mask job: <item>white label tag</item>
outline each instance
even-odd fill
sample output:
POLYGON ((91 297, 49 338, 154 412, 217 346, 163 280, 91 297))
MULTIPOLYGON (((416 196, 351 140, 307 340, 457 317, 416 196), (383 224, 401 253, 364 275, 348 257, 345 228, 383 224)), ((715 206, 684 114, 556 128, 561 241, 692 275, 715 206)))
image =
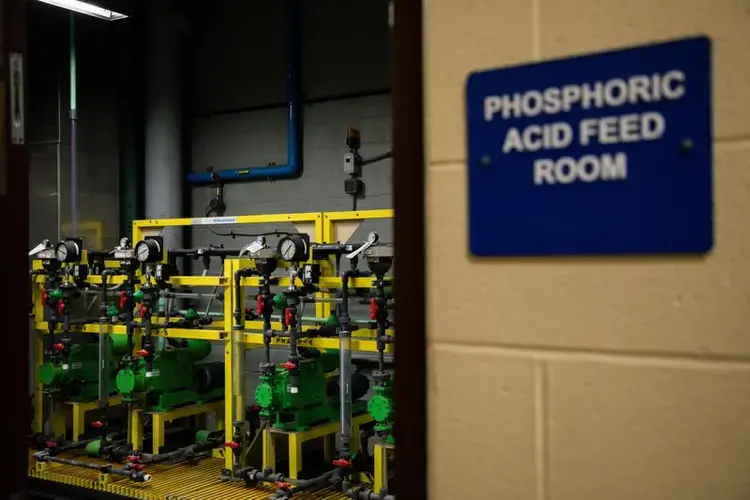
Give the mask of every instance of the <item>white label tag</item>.
POLYGON ((69 369, 69 365, 67 364, 63 364, 62 367, 63 370, 67 370, 69 369))
POLYGON ((79 369, 83 366, 81 362, 71 363, 71 369, 79 369))
POLYGON ((204 225, 227 224, 231 224, 236 223, 236 217, 220 217, 212 218, 195 218, 191 219, 191 225, 204 225))
POLYGON ((157 369, 158 370, 153 370, 149 372, 146 372, 146 376, 147 378, 158 377, 160 373, 161 372, 157 369))

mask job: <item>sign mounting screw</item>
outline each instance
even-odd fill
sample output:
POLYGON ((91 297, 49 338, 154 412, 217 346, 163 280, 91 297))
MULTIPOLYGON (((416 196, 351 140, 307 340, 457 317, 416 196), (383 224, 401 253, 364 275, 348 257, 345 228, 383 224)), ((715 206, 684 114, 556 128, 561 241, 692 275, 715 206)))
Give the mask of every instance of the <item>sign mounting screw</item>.
POLYGON ((682 140, 680 147, 682 152, 689 152, 693 150, 694 144, 692 140, 693 139, 687 138, 682 140))
POLYGON ((485 155, 481 157, 480 162, 482 166, 489 166, 491 163, 491 158, 487 155, 485 155))

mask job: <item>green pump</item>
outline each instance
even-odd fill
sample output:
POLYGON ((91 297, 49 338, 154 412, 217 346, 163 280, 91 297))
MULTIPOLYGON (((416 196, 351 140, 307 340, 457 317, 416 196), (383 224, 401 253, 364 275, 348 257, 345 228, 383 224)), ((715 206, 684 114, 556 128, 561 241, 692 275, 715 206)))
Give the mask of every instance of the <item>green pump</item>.
POLYGON ((223 398, 224 376, 224 366, 222 362, 196 363, 208 357, 211 351, 211 342, 202 340, 183 340, 183 347, 167 347, 154 355, 150 372, 147 371, 147 362, 142 358, 137 358, 116 374, 116 387, 126 403, 142 402, 146 411, 166 411, 176 407, 219 400, 223 398))
MULTIPOLYGON (((261 407, 260 416, 271 420, 273 428, 289 431, 300 431, 308 429, 312 426, 336 420, 339 416, 339 396, 338 381, 334 373, 338 367, 338 353, 311 349, 307 349, 299 363, 299 384, 296 392, 291 392, 289 370, 281 366, 276 366, 273 373, 260 376, 260 383, 255 392, 256 403, 261 407)), ((369 389, 369 381, 366 376, 356 372, 352 378, 353 414, 366 412, 366 402, 359 400, 366 395, 369 389)))
MULTIPOLYGON (((84 401, 96 399, 98 395, 99 359, 99 343, 72 344, 65 364, 61 357, 53 357, 42 363, 38 369, 38 379, 46 391, 60 391, 66 399, 73 401, 84 401)), ((114 388, 114 383, 117 360, 127 352, 127 339, 125 335, 118 334, 110 336, 110 357, 109 364, 111 368, 110 377, 110 387, 114 388)))

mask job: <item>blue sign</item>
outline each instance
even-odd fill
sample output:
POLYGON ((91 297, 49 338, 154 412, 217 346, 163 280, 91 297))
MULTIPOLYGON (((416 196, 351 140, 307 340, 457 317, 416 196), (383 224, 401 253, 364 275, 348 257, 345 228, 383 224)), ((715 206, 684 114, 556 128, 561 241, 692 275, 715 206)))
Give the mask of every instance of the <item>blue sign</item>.
POLYGON ((711 86, 711 46, 709 38, 702 37, 475 73, 468 77, 466 91, 468 150, 470 249, 476 256, 533 256, 671 253, 706 253, 713 245, 711 86))

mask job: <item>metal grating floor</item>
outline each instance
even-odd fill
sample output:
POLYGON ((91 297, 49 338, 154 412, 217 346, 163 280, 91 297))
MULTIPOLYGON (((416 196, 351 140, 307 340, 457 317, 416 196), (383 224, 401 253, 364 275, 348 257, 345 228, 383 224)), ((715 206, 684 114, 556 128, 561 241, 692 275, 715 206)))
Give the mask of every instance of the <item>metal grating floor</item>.
MULTIPOLYGON (((116 478, 108 484, 103 484, 98 481, 99 472, 72 466, 60 465, 44 471, 36 471, 36 461, 30 456, 29 476, 36 478, 103 492, 113 493, 137 499, 151 500, 266 500, 276 490, 272 487, 262 488, 247 488, 240 482, 227 482, 219 479, 224 463, 223 459, 215 458, 207 458, 194 465, 184 464, 150 466, 147 471, 154 477, 150 483, 136 483, 124 478, 116 478)), ((344 500, 348 497, 342 493, 329 489, 294 496, 301 500, 344 500)), ((87 461, 97 462, 94 458, 87 461)))

